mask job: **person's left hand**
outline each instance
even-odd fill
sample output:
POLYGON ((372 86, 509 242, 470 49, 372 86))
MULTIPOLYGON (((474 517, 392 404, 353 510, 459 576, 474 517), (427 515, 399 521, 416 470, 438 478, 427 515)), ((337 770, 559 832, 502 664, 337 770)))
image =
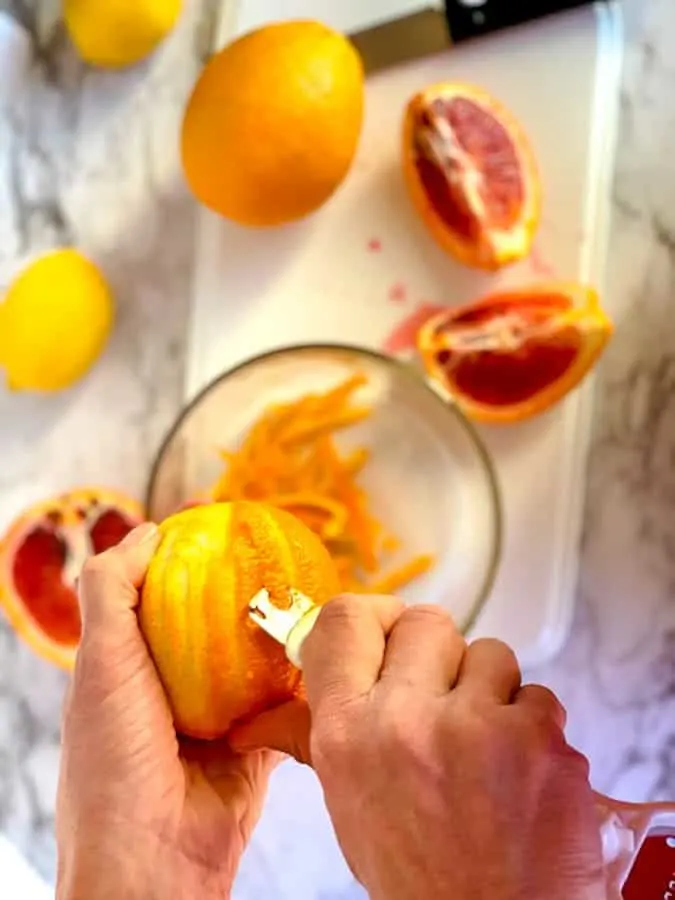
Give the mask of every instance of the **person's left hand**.
POLYGON ((166 696, 138 626, 136 611, 138 591, 159 538, 155 525, 144 525, 134 531, 116 548, 90 560, 84 567, 79 586, 83 631, 74 676, 64 710, 63 753, 58 794, 56 827, 59 856, 57 900, 190 900, 228 897, 240 858, 260 814, 270 772, 281 756, 268 750, 236 755, 224 741, 203 744, 177 738, 166 696))

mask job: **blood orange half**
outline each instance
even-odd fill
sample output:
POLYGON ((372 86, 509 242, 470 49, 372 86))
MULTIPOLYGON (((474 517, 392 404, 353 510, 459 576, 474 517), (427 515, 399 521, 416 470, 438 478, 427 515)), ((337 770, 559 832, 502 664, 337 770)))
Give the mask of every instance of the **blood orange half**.
POLYGON ((454 397, 467 415, 479 421, 501 423, 520 421, 545 411, 576 387, 599 358, 612 333, 612 324, 602 308, 595 290, 580 285, 551 283, 492 295, 462 308, 442 312, 429 319, 419 331, 417 342, 425 367, 432 379, 454 397))
POLYGON ((445 83, 429 87, 412 98, 405 113, 403 140, 403 162, 405 178, 413 203, 438 243, 448 252, 466 264, 483 269, 494 270, 524 257, 529 253, 539 223, 541 207, 541 185, 535 158, 528 139, 515 117, 498 101, 482 89, 459 83, 445 83))
POLYGON ((14 629, 44 658, 65 669, 72 668, 80 636, 81 625, 76 590, 76 580, 86 559, 115 545, 144 518, 141 506, 134 500, 116 492, 100 488, 77 490, 33 506, 12 524, 0 543, 0 603, 14 629))

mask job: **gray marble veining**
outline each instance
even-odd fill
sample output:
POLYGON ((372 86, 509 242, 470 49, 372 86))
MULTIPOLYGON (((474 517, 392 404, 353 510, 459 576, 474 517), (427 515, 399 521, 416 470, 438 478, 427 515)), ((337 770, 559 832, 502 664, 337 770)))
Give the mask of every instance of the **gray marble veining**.
POLYGON ((672 327, 675 298, 675 173, 671 159, 675 142, 675 117, 672 105, 675 71, 669 50, 675 35, 675 7, 667 0, 644 3, 636 0, 625 4, 628 35, 608 283, 620 310, 616 336, 600 369, 589 476, 578 605, 573 635, 561 657, 536 675, 557 689, 569 707, 571 736, 591 757, 594 782, 601 789, 629 800, 675 799, 675 332, 672 327))
MULTIPOLYGON (((104 359, 87 380, 66 395, 47 399, 0 394, 0 528, 30 501, 80 482, 109 483, 141 496, 152 454, 180 404, 183 358, 194 236, 194 207, 184 191, 177 155, 178 122, 199 62, 208 51, 215 4, 189 3, 178 30, 151 61, 127 73, 101 73, 77 61, 58 21, 58 3, 4 0, 0 8, 9 8, 31 33, 35 57, 20 101, 0 113, 0 289, 28 254, 73 241, 101 262, 113 284, 119 305, 119 323, 104 359)), ((532 674, 555 688, 569 708, 571 739, 590 755, 596 787, 627 799, 675 798, 675 422, 675 165, 674 65, 669 51, 675 42, 675 7, 670 0, 627 0, 628 45, 615 197, 609 284, 621 306, 617 334, 599 374, 578 604, 572 637, 557 661, 532 674)), ((63 677, 37 659, 0 622, 0 826, 49 879, 54 872, 53 813, 63 677)))
MULTIPOLYGON (((118 323, 104 358, 88 378, 69 393, 53 397, 14 396, 0 391, 0 517, 3 526, 29 502, 76 484, 110 484, 142 497, 152 456, 180 404, 183 374, 183 340, 186 326, 194 237, 194 206, 184 188, 178 157, 178 136, 182 110, 201 60, 207 55, 213 9, 201 3, 188 3, 178 30, 148 63, 121 73, 98 72, 80 63, 69 45, 54 3, 12 2, 13 13, 30 29, 34 58, 20 96, 0 114, 0 289, 28 256, 52 247, 74 242, 100 263, 114 287, 118 308, 118 323)), ((3 621, 0 625, 0 826, 47 878, 54 873, 53 812, 57 768, 60 709, 65 679, 19 644, 3 621)))

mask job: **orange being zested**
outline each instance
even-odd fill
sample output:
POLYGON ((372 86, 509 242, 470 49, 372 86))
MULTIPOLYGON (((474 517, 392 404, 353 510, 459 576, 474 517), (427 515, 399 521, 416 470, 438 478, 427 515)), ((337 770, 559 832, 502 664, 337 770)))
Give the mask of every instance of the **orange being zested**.
POLYGON ((249 619, 249 603, 260 590, 266 588, 274 605, 283 609, 290 607, 289 590, 296 589, 321 606, 340 591, 338 576, 330 556, 318 538, 306 526, 289 513, 261 503, 239 502, 197 506, 178 513, 160 524, 161 544, 152 560, 142 590, 139 621, 170 701, 176 726, 182 734, 210 740, 225 734, 233 723, 294 698, 301 686, 301 673, 287 661, 285 650, 249 619))
POLYGON ((405 179, 413 204, 437 242, 448 252, 465 264, 492 271, 528 255, 540 220, 541 202, 541 185, 535 158, 529 141, 517 120, 502 103, 480 88, 460 83, 442 83, 426 88, 411 99, 405 114, 403 133, 403 164, 405 179))
POLYGON ((385 564, 397 541, 375 517, 369 496, 358 480, 371 455, 366 447, 340 448, 336 435, 367 419, 373 410, 358 399, 367 378, 357 373, 331 389, 269 406, 253 423, 236 449, 221 451, 225 469, 206 500, 173 516, 160 525, 164 537, 146 578, 140 609, 141 625, 170 698, 177 728, 192 737, 212 738, 226 733, 233 723, 294 698, 301 685, 300 675, 287 661, 284 650, 248 619, 248 604, 262 588, 268 590, 275 605, 288 609, 291 588, 321 605, 342 590, 393 593, 429 569, 433 562, 431 556, 416 556, 393 570, 385 564))

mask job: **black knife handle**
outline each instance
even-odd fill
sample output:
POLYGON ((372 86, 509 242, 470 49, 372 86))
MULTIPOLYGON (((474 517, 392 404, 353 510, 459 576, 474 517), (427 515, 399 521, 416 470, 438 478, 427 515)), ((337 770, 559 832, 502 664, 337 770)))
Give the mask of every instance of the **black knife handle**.
POLYGON ((534 20, 548 15, 593 3, 595 0, 445 0, 446 13, 451 36, 454 43, 534 20))

